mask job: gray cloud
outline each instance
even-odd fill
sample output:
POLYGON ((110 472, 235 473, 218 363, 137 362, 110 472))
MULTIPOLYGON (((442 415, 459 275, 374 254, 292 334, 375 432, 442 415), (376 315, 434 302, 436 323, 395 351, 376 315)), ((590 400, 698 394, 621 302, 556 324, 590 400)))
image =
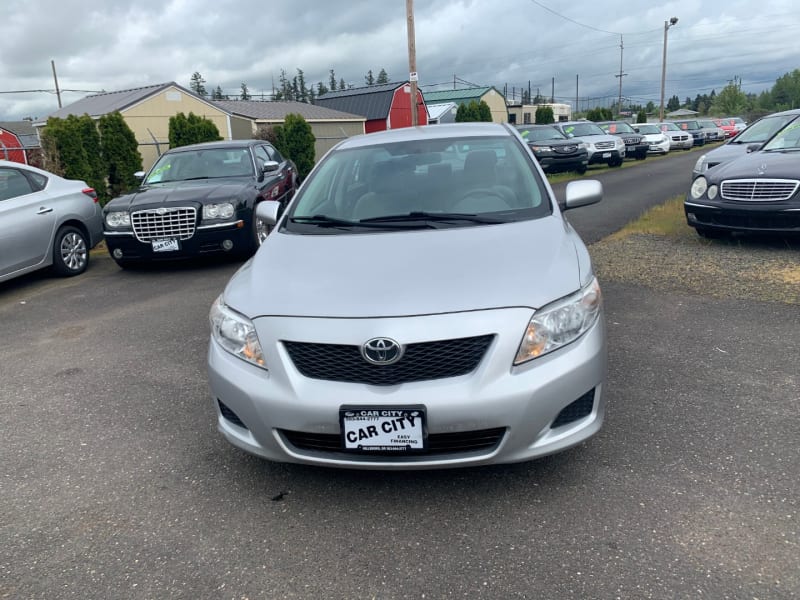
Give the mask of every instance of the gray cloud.
MULTIPOLYGON (((61 88, 69 90, 116 90, 173 80, 187 87, 192 72, 200 71, 209 90, 219 85, 228 93, 236 93, 244 81, 253 93, 269 93, 283 68, 291 79, 301 67, 308 83, 327 82, 329 68, 350 84, 361 86, 366 70, 385 68, 394 81, 408 77, 405 1, 401 0, 276 0, 266 3, 249 0, 108 0, 101 4, 80 0, 4 0, 4 32, 0 40, 0 92, 54 88, 49 61, 55 59, 61 88)), ((791 0, 715 0, 674 0, 656 5, 641 2, 576 0, 568 4, 547 0, 501 0, 415 0, 417 65, 423 90, 452 84, 454 76, 478 84, 512 88, 532 87, 549 96, 554 77, 556 98, 574 100, 578 75, 579 95, 603 100, 618 95, 620 36, 595 30, 623 33, 623 95, 638 103, 659 102, 663 22, 673 15, 681 20, 669 33, 667 94, 683 98, 720 89, 735 76, 741 78, 745 91, 759 92, 770 87, 776 78, 798 67, 800 20, 791 0), (539 3, 565 15, 567 20, 542 8, 539 3)), ((43 117, 57 108, 54 94, 40 93, 0 94, 0 121, 28 116, 43 117)), ((64 92, 64 104, 80 99, 84 92, 64 92)))

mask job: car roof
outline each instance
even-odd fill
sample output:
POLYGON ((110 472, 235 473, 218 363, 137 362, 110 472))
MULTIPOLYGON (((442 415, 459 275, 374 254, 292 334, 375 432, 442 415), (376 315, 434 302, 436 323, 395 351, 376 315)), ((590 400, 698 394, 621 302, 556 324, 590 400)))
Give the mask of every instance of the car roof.
POLYGON ((510 124, 486 122, 472 122, 468 123, 438 124, 415 127, 407 127, 354 136, 343 141, 336 148, 340 150, 383 145, 392 143, 431 139, 455 139, 469 137, 479 137, 518 136, 516 132, 512 133, 510 124))
POLYGON ((249 147, 260 144, 269 143, 261 140, 254 140, 224 140, 211 142, 207 142, 182 146, 170 149, 165 153, 171 153, 189 150, 220 148, 240 148, 249 147))

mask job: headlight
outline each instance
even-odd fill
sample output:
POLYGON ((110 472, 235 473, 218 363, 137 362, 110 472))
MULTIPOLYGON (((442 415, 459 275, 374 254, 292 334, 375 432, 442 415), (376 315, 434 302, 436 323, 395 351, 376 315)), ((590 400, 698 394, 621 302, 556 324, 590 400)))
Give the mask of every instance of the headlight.
POLYGON ((597 281, 594 277, 589 284, 578 292, 554 303, 535 312, 527 327, 514 362, 517 365, 539 357, 564 346, 576 340, 582 335, 596 322, 601 311, 602 301, 601 291, 597 281))
POLYGON ((531 146, 531 147, 535 153, 537 151, 542 152, 552 152, 552 147, 548 146, 537 145, 535 146, 531 146))
POLYGON ((705 193, 708 187, 706 178, 701 176, 696 178, 693 182, 690 190, 690 194, 693 199, 698 199, 702 197, 705 193))
POLYGON ((113 212, 106 213, 105 219, 106 225, 111 228, 130 227, 131 224, 130 215, 127 211, 117 211, 113 212))
POLYGON ((581 142, 582 143, 578 143, 577 148, 580 149, 588 149, 588 144, 581 142))
POLYGON ((203 205, 203 219, 227 219, 233 216, 234 212, 234 207, 232 203, 228 202, 223 203, 203 205))
POLYGON ((209 316, 212 338, 227 351, 241 359, 262 368, 267 369, 266 364, 260 344, 253 323, 248 319, 232 310, 224 304, 223 297, 221 294, 212 305, 209 316))
POLYGON ((707 155, 703 153, 698 159, 693 169, 694 172, 699 173, 703 173, 708 169, 707 162, 707 155))
POLYGON ((714 185, 712 185, 708 187, 707 191, 707 195, 710 200, 711 200, 715 199, 718 193, 718 186, 714 185))
POLYGON ((626 147, 625 146, 625 144, 623 140, 619 138, 618 137, 615 141, 615 145, 617 149, 626 147))

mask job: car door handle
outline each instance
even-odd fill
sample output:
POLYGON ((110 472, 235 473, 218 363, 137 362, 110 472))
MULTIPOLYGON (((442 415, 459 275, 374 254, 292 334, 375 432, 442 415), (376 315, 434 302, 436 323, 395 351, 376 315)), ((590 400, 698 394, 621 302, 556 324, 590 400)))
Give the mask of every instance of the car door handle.
POLYGON ((52 208, 42 207, 40 207, 37 213, 38 214, 46 214, 52 212, 53 210, 52 208))

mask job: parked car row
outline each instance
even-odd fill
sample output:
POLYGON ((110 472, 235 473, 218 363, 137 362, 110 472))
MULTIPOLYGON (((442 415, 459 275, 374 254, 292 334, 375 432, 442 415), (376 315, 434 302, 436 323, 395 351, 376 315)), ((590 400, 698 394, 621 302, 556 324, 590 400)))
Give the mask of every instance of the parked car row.
POLYGON ((734 233, 750 232, 790 234, 800 234, 800 110, 795 109, 770 115, 758 120, 722 146, 700 157, 694 167, 692 184, 684 202, 685 213, 688 225, 694 228, 700 236, 711 238, 726 237, 734 233))

